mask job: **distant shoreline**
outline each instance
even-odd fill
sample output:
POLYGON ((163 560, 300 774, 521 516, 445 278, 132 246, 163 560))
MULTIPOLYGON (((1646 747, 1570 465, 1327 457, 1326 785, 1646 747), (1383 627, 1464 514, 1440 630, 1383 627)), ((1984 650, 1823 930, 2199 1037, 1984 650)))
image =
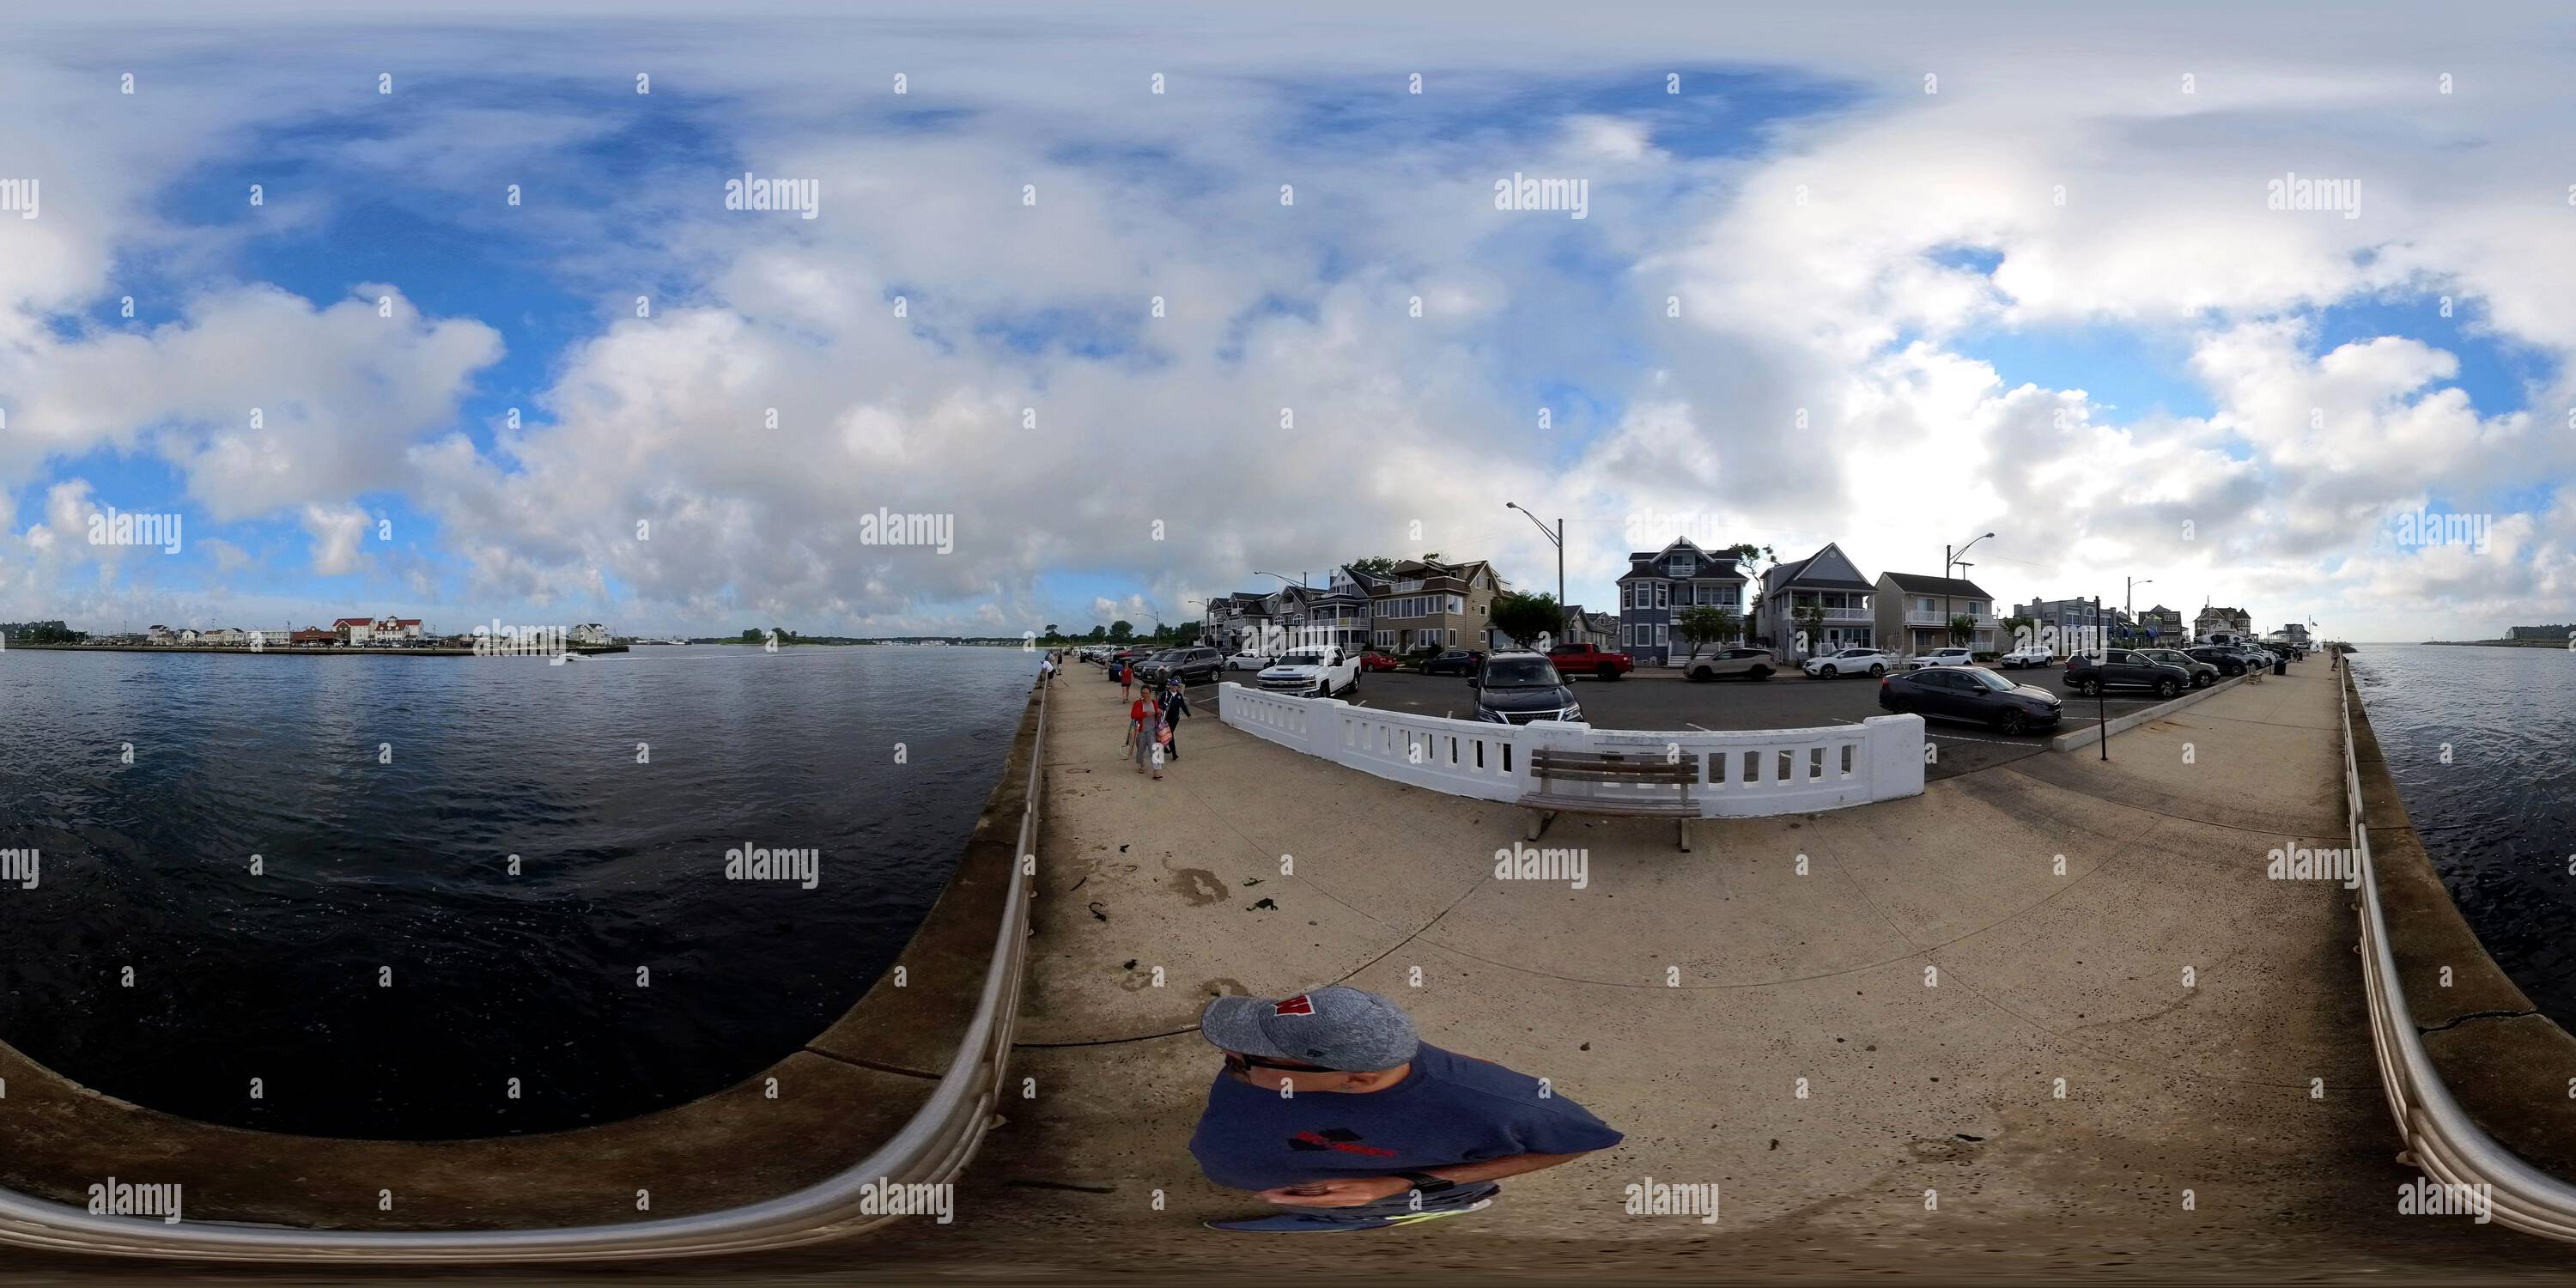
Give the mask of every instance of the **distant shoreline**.
POLYGON ((2510 640, 2446 641, 2436 640, 2421 642, 2425 646, 2488 647, 2565 649, 2570 647, 2568 641, 2552 640, 2510 640))
MULTIPOLYGON (((318 657, 347 656, 387 657, 410 656, 455 657, 488 656, 534 657, 540 654, 503 652, 481 653, 470 647, 419 647, 385 648, 335 646, 262 648, 255 650, 246 645, 58 644, 13 644, 0 651, 32 651, 241 654, 318 657)), ((627 644, 567 645, 565 652, 579 654, 620 653, 630 650, 627 644)))

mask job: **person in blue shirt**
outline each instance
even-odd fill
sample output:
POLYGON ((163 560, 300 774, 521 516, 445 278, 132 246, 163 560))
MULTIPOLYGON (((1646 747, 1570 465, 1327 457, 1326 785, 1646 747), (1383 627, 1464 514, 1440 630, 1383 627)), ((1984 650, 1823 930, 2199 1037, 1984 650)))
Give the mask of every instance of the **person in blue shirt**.
POLYGON ((1235 997, 1214 998, 1202 1015, 1201 1035, 1226 1054, 1189 1147, 1205 1174, 1215 1184, 1253 1192, 1279 1208, 1273 1215, 1207 1223, 1215 1229, 1255 1232, 1342 1232, 1382 1228, 1471 1212, 1491 1205, 1502 1178, 1536 1171, 1618 1143, 1624 1138, 1587 1110, 1527 1075, 1421 1042, 1410 1016, 1382 995, 1334 985, 1281 1000, 1235 997))

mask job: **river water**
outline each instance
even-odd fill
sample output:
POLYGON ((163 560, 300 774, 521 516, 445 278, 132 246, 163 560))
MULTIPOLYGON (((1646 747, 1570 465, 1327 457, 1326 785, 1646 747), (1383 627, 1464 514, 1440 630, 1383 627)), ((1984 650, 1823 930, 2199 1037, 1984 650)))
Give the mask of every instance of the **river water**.
POLYGON ((36 883, 0 885, 0 1039, 92 1089, 176 1114, 242 1127, 339 1136, 429 1139, 554 1130, 617 1119, 707 1095, 771 1064, 825 1029, 887 967, 944 885, 1014 736, 1034 659, 1011 649, 654 647, 551 666, 539 659, 296 657, 24 651, 0 652, 0 850, 36 850, 36 883), (727 850, 814 851, 813 880, 728 880, 727 850))
POLYGON ((2576 743, 2576 654, 2566 650, 2364 644, 2352 658, 2355 678, 2402 799, 2452 897, 2491 955, 2547 1016, 2576 1031, 2576 824, 2576 772, 2568 753, 2576 743))

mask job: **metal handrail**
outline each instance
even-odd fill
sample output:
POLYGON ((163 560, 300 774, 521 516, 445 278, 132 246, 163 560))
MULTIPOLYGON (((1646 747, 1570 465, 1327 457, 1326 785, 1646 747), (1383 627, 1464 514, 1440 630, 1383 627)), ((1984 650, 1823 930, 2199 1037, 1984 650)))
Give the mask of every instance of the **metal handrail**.
POLYGON ((860 1211, 879 1185, 946 1183, 962 1170, 991 1121, 1016 1019, 1026 951, 1033 847, 1040 810, 1048 687, 1040 683, 1028 792, 992 961, 957 1055, 922 1108, 885 1145, 844 1171, 791 1194, 719 1211, 621 1224, 497 1231, 326 1231, 90 1214, 81 1208, 0 1190, 0 1243, 78 1253, 230 1261, 372 1263, 537 1262, 679 1257, 785 1247, 837 1238, 896 1218, 860 1211))
POLYGON ((2349 707, 2359 697, 2346 664, 2341 712, 2349 836, 2360 866, 2360 947, 2374 1050, 2391 1110, 2405 1147, 2399 1158, 2441 1183, 2491 1187, 2493 1221, 2552 1239, 2576 1242, 2576 1187, 2531 1167, 2479 1127, 2448 1090, 2411 1017, 2392 948, 2377 887, 2349 707))

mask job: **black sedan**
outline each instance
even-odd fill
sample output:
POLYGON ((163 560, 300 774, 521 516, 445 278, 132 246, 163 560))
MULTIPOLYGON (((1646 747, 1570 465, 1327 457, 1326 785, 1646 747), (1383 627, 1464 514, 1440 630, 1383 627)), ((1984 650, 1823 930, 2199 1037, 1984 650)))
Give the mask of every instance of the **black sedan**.
POLYGON ((2017 684, 1984 667, 1946 666, 1889 674, 1882 679, 1878 704, 1887 711, 1985 725, 2012 736, 2058 724, 2063 701, 2044 687, 2017 684))
POLYGON ((1425 660, 1421 665, 1421 673, 1425 675, 1454 674, 1473 677, 1482 657, 1481 653, 1465 650, 1451 649, 1425 660))
POLYGON ((2237 650, 2227 646, 2207 645, 2183 650, 2185 655, 2197 661, 2217 667, 2223 676, 2232 677, 2245 673, 2247 666, 2244 656, 2237 650))

